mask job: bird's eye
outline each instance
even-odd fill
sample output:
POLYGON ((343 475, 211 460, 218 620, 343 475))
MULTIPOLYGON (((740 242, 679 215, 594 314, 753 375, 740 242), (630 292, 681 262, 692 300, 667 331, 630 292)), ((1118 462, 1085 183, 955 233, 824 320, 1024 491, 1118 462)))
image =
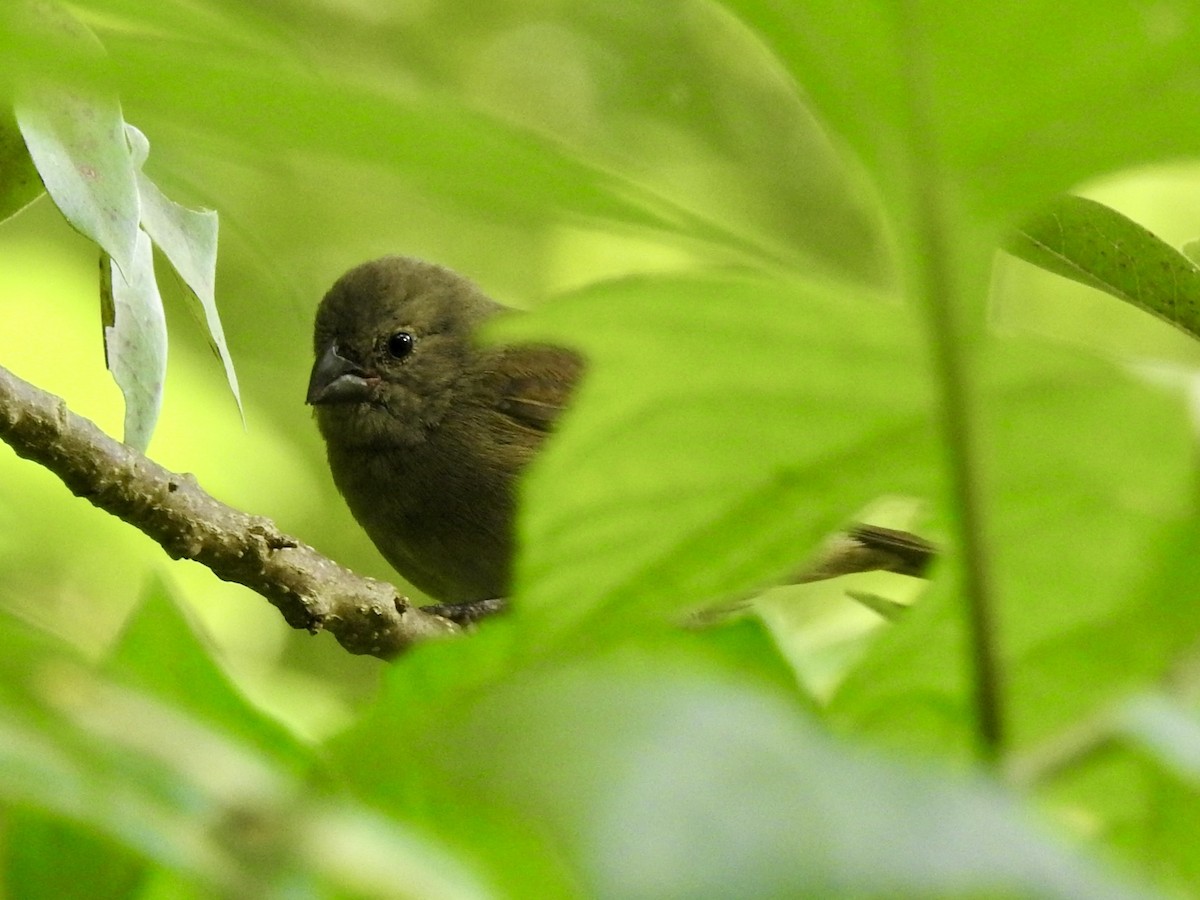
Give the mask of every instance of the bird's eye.
POLYGON ((413 335, 404 331, 398 331, 390 336, 386 342, 386 348, 389 355, 396 359, 402 359, 412 352, 415 342, 413 335))

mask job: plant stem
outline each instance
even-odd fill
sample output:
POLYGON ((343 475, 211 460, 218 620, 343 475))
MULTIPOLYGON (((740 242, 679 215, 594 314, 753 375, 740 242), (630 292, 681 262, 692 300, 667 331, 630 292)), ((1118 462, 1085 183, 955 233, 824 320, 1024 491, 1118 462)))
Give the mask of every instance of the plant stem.
POLYGON ((959 320, 966 295, 958 281, 949 238, 951 227, 944 203, 935 124, 929 115, 933 97, 926 67, 929 54, 924 50, 919 3, 900 4, 901 27, 906 39, 911 152, 907 174, 912 191, 915 238, 911 246, 912 288, 924 308, 931 346, 934 375, 940 390, 940 423, 953 504, 958 513, 957 524, 976 719, 976 734, 980 759, 993 766, 1000 760, 1004 743, 1003 703, 992 586, 988 571, 983 505, 976 464, 976 424, 971 400, 975 393, 964 329, 959 320))

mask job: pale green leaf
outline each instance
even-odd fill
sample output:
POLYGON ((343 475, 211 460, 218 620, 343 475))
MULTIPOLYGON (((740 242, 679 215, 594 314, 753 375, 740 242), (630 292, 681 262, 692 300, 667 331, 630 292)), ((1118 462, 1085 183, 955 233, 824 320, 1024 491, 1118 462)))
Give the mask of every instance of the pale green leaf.
POLYGON ((222 363, 229 386, 241 412, 242 406, 236 373, 226 342, 215 299, 215 285, 218 239, 218 217, 215 211, 189 209, 170 200, 144 172, 143 167, 149 152, 149 142, 139 130, 131 125, 125 125, 137 173, 137 183, 141 207, 141 224, 154 243, 165 255, 190 290, 186 295, 197 304, 214 351, 222 363))
POLYGON ((421 757, 429 782, 445 784, 441 791, 508 809, 554 833, 583 874, 589 895, 633 897, 939 897, 989 895, 1077 898, 1142 896, 1058 844, 1011 795, 987 780, 891 760, 843 745, 818 728, 791 699, 719 666, 699 665, 704 654, 666 642, 651 649, 630 648, 595 659, 578 659, 536 668, 471 698, 423 743, 421 757))
POLYGON ((1195 709, 1185 706, 1179 699, 1163 693, 1140 695, 1122 704, 1115 714, 1114 727, 1150 752, 1183 780, 1200 787, 1200 716, 1195 709))
POLYGON ((126 138, 120 106, 115 95, 102 91, 43 84, 23 91, 16 108, 20 130, 47 191, 69 222, 110 256, 129 278, 135 265, 140 210, 134 168, 126 138))
POLYGON ((152 244, 148 235, 140 229, 131 266, 125 269, 113 268, 106 256, 102 258, 102 293, 106 363, 125 398, 124 442, 144 452, 148 446, 160 411, 166 371, 167 344, 166 325, 161 299, 154 276, 152 244))

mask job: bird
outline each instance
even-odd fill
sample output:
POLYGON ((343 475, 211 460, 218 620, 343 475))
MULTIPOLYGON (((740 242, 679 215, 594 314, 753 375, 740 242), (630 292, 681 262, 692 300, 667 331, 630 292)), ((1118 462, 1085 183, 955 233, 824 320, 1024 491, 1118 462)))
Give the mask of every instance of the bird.
POLYGON ((335 484, 355 518, 384 557, 407 581, 438 603, 431 609, 458 622, 489 613, 511 590, 518 482, 566 407, 584 370, 584 359, 571 349, 543 344, 486 345, 478 340, 478 329, 494 317, 512 313, 468 279, 441 265, 395 254, 360 264, 339 277, 320 302, 315 319, 313 364, 306 399, 313 406, 335 484))
MULTIPOLYGON (((478 341, 479 329, 495 317, 515 312, 487 296, 474 282, 441 265, 394 254, 363 263, 343 274, 321 299, 314 322, 314 360, 306 400, 314 409, 335 485, 379 552, 406 580, 437 602, 424 608, 464 625, 503 609, 512 586, 518 480, 552 433, 585 373, 585 359, 572 349, 546 344, 491 344, 478 341)), ((915 534, 855 523, 846 529, 833 550, 792 575, 795 584, 875 568, 923 577, 936 555, 936 547, 915 534)))

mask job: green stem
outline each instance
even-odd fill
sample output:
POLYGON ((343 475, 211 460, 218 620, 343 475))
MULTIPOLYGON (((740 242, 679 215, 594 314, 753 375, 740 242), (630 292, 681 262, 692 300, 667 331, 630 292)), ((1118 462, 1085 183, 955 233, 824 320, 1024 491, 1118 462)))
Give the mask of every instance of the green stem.
POLYGON ((974 395, 973 374, 965 347, 967 337, 959 321, 966 297, 956 278, 948 240, 950 225, 943 205, 934 124, 928 116, 932 98, 925 66, 928 55, 923 48, 918 4, 911 2, 899 5, 907 47, 907 66, 913 146, 908 175, 913 186, 916 235, 911 258, 916 260, 912 286, 924 308, 936 381, 940 388, 940 422, 953 503, 958 512, 957 529, 961 557, 979 754, 986 763, 995 764, 1002 754, 1004 739, 1002 684, 998 656, 992 584, 989 578, 982 497, 976 469, 976 424, 971 399, 974 395))

